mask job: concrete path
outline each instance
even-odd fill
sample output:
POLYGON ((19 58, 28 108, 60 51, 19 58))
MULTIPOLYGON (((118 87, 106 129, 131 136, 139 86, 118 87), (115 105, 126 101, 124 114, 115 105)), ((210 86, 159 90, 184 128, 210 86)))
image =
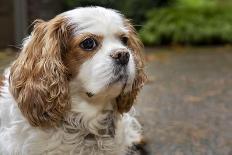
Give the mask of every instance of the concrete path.
POLYGON ((232 155, 232 48, 208 48, 206 49, 187 49, 167 50, 157 49, 155 54, 148 54, 148 58, 149 62, 146 69, 151 81, 146 84, 139 97, 136 109, 139 115, 139 119, 142 123, 144 127, 144 132, 152 155, 232 155))

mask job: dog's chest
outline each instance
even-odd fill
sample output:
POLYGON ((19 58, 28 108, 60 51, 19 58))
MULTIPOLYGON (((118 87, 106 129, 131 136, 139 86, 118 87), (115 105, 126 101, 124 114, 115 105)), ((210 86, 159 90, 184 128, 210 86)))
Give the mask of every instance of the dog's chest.
POLYGON ((118 147, 116 139, 114 137, 108 136, 102 137, 91 134, 87 134, 83 132, 79 132, 77 133, 67 134, 65 133, 62 138, 61 141, 61 145, 52 151, 56 152, 56 150, 58 150, 63 153, 66 154, 71 154, 90 155, 103 155, 107 154, 112 155, 116 155, 118 150, 118 147))
POLYGON ((19 154, 42 155, 46 155, 44 154, 51 155, 94 155, 119 155, 120 145, 121 145, 118 140, 118 135, 112 135, 104 133, 105 132, 110 133, 107 131, 99 131, 103 135, 95 135, 91 133, 87 130, 72 129, 68 128, 64 129, 65 128, 61 128, 53 133, 49 133, 47 134, 39 132, 32 132, 28 133, 28 137, 25 137, 25 140, 20 149, 21 150, 19 154))
POLYGON ((69 118, 65 120, 62 127, 59 132, 61 136, 59 142, 60 140, 60 145, 53 149, 50 154, 54 154, 52 153, 58 151, 63 153, 64 154, 70 154, 93 155, 99 155, 103 154, 112 155, 118 154, 119 149, 120 145, 117 139, 118 136, 115 131, 116 130, 115 125, 116 123, 112 111, 108 111, 104 113, 104 115, 97 119, 92 121, 91 123, 84 120, 81 115, 74 114, 69 116, 69 118))

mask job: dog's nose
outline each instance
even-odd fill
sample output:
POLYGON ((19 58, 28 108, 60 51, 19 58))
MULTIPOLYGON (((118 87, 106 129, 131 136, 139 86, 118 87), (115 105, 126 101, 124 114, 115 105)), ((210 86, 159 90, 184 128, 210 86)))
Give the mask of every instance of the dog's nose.
POLYGON ((129 61, 130 55, 128 51, 123 50, 119 50, 115 52, 110 55, 115 61, 117 64, 123 65, 127 65, 129 61))

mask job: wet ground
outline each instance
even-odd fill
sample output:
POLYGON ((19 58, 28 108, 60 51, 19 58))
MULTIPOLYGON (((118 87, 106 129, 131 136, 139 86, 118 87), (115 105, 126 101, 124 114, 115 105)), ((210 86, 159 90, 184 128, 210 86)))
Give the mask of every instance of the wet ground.
MULTIPOLYGON (((226 47, 222 48, 218 47, 213 47, 209 48, 191 48, 159 49, 147 49, 146 59, 148 60, 146 69, 149 76, 149 81, 141 92, 138 98, 136 108, 138 113, 138 117, 144 128, 145 135, 151 155, 232 155, 232 47, 226 47)), ((4 54, 0 52, 0 72, 2 72, 4 67, 11 61, 14 56, 9 51, 4 54)))

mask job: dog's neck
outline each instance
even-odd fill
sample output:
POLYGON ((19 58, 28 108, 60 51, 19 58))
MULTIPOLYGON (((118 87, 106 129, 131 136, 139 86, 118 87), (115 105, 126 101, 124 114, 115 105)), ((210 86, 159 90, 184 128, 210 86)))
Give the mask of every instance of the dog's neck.
POLYGON ((93 149, 97 152, 103 148, 108 148, 111 150, 112 154, 116 154, 118 149, 119 145, 114 145, 117 144, 117 133, 116 129, 117 123, 121 115, 119 115, 115 109, 114 103, 110 102, 102 103, 90 103, 78 95, 72 96, 72 107, 70 112, 66 116, 62 124, 62 129, 64 133, 63 136, 63 144, 69 143, 68 144, 72 143, 79 144, 83 145, 83 148, 89 148, 93 149))
POLYGON ((117 93, 119 93, 115 91, 114 87, 111 87, 103 91, 96 93, 98 94, 91 92, 87 91, 81 86, 81 82, 77 82, 79 81, 75 79, 74 80, 70 82, 70 91, 71 97, 70 95, 71 103, 71 112, 78 113, 82 113, 80 114, 84 115, 85 119, 91 120, 91 119, 95 118, 103 112, 106 111, 117 111, 116 106, 116 101, 117 93))
POLYGON ((106 97, 99 97, 95 96, 89 97, 88 96, 85 92, 77 92, 79 93, 74 93, 76 94, 71 93, 71 111, 77 113, 82 113, 87 119, 91 119, 96 117, 97 115, 102 113, 104 111, 115 111, 116 109, 115 104, 115 99, 110 99, 106 97))
POLYGON ((71 111, 67 113, 64 119, 62 126, 65 132, 72 133, 82 133, 86 137, 88 138, 97 136, 98 137, 114 137, 115 132, 115 128, 118 118, 119 120, 120 114, 117 112, 115 100, 104 97, 89 96, 86 93, 78 91, 72 91, 71 94, 72 94, 71 99, 71 111))

